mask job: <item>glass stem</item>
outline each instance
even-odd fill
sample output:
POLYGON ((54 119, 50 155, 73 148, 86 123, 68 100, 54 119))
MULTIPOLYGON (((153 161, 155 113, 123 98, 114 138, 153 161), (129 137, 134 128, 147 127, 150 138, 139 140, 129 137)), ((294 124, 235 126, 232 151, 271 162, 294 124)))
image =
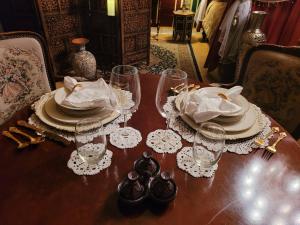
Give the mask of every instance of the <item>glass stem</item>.
POLYGON ((127 114, 125 113, 124 115, 124 119, 123 128, 126 128, 127 126, 127 114))
POLYGON ((167 123, 166 127, 168 131, 170 128, 170 123, 171 117, 169 114, 166 119, 167 123))

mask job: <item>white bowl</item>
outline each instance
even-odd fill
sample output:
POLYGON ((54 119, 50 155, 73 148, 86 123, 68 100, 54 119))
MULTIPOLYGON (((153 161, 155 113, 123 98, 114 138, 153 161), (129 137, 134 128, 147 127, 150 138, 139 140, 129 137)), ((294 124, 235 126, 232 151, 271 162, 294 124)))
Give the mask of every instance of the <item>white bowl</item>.
POLYGON ((70 94, 70 91, 64 87, 57 89, 54 96, 55 103, 62 107, 66 109, 73 110, 81 111, 85 110, 89 110, 97 108, 98 107, 79 107, 69 106, 65 105, 62 103, 65 98, 70 94))
MULTIPOLYGON (((237 111, 239 112, 234 113, 229 116, 225 115, 221 115, 213 119, 213 122, 229 123, 233 123, 237 122, 242 119, 244 115, 249 109, 250 105, 247 99, 241 95, 239 95, 231 101, 241 107, 241 110, 237 111)), ((227 89, 216 87, 205 87, 205 89, 211 89, 209 90, 216 93, 216 94, 220 93, 224 93, 228 90, 227 89)), ((175 101, 175 102, 176 107, 179 111, 180 103, 182 100, 182 95, 178 95, 175 101)), ((188 93, 191 94, 195 92, 193 92, 188 93)))
MULTIPOLYGON (((241 110, 235 113, 233 113, 229 116, 225 115, 221 115, 220 117, 234 117, 243 116, 249 109, 249 103, 247 99, 243 96, 241 95, 237 95, 233 100, 232 98, 232 102, 241 107, 241 110)), ((206 88, 201 88, 203 89, 201 90, 206 89, 213 93, 220 94, 220 93, 225 95, 225 94, 228 90, 228 89, 217 87, 204 87, 206 88)))

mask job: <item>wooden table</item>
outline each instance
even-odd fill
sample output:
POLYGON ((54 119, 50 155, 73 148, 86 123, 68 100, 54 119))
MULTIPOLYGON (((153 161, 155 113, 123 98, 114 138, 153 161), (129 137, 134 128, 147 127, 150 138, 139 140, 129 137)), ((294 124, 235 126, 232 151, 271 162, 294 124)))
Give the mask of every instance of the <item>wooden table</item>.
POLYGON ((174 17, 173 20, 173 40, 177 40, 177 36, 179 35, 179 40, 181 41, 185 41, 187 37, 188 42, 189 41, 191 41, 191 39, 193 24, 194 12, 187 10, 178 10, 173 12, 174 17))
MULTIPOLYGON (((128 124, 142 131, 143 140, 136 148, 124 151, 109 145, 108 148, 113 151, 112 165, 107 169, 94 176, 77 176, 67 166, 67 162, 74 147, 62 147, 54 142, 48 141, 21 151, 16 150, 16 144, 1 135, 0 166, 1 183, 0 188, 0 225, 89 225, 116 224, 145 225, 149 224, 172 225, 202 225, 207 224, 211 225, 236 224, 247 225, 262 224, 264 225, 282 221, 286 224, 300 224, 300 148, 290 135, 278 144, 279 151, 268 162, 261 158, 262 150, 254 151, 247 155, 240 155, 229 153, 224 153, 219 163, 219 167, 213 178, 194 178, 176 167, 176 154, 164 155, 155 153, 148 148, 145 143, 147 134, 156 129, 165 127, 165 121, 158 113, 155 107, 155 93, 158 80, 158 76, 141 75, 142 99, 139 109, 128 124), (132 211, 126 208, 120 208, 117 202, 117 185, 133 167, 133 162, 146 150, 151 151, 161 164, 162 169, 174 173, 178 188, 178 195, 174 202, 165 209, 155 208, 149 204, 132 211)), ((29 107, 17 113, 7 124, 1 126, 1 131, 14 124, 17 119, 26 119, 31 113, 29 107)), ((192 146, 184 141, 185 146, 192 146)), ((273 125, 279 125, 274 120, 273 125)))

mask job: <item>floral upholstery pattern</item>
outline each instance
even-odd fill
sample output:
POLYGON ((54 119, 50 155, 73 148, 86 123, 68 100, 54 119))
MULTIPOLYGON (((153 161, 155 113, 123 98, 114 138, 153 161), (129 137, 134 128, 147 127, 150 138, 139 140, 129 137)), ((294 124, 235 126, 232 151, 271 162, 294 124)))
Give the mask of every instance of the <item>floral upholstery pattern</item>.
POLYGON ((244 89, 242 94, 250 101, 258 105, 264 111, 271 116, 290 132, 294 131, 300 123, 300 58, 294 55, 290 55, 285 53, 267 50, 257 50, 250 57, 244 74, 242 84, 244 89))
MULTIPOLYGON (((4 123, 8 119, 17 111, 23 107, 33 102, 43 94, 50 91, 50 86, 47 77, 43 58, 41 53, 42 49, 35 46, 31 48, 20 48, 12 45, 12 40, 10 45, 6 46, 0 44, 0 124, 4 123)), ((2 40, 0 43, 6 41, 8 40, 2 40)))

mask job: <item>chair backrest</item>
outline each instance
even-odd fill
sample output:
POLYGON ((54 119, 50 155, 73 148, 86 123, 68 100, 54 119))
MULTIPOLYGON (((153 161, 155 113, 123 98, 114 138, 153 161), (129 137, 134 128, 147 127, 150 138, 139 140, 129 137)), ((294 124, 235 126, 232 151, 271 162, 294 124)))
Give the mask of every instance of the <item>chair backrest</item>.
POLYGON ((45 93, 54 89, 54 83, 51 76, 53 72, 51 64, 49 60, 47 49, 42 38, 38 34, 31 32, 11 32, 7 33, 0 33, 0 124, 4 123, 7 120, 18 110, 33 102, 45 93))
POLYGON ((243 61, 239 78, 239 82, 244 88, 242 94, 250 101, 261 107, 264 112, 271 116, 290 132, 292 133, 300 124, 300 47, 287 47, 272 45, 260 45, 249 50, 246 55, 243 61))

